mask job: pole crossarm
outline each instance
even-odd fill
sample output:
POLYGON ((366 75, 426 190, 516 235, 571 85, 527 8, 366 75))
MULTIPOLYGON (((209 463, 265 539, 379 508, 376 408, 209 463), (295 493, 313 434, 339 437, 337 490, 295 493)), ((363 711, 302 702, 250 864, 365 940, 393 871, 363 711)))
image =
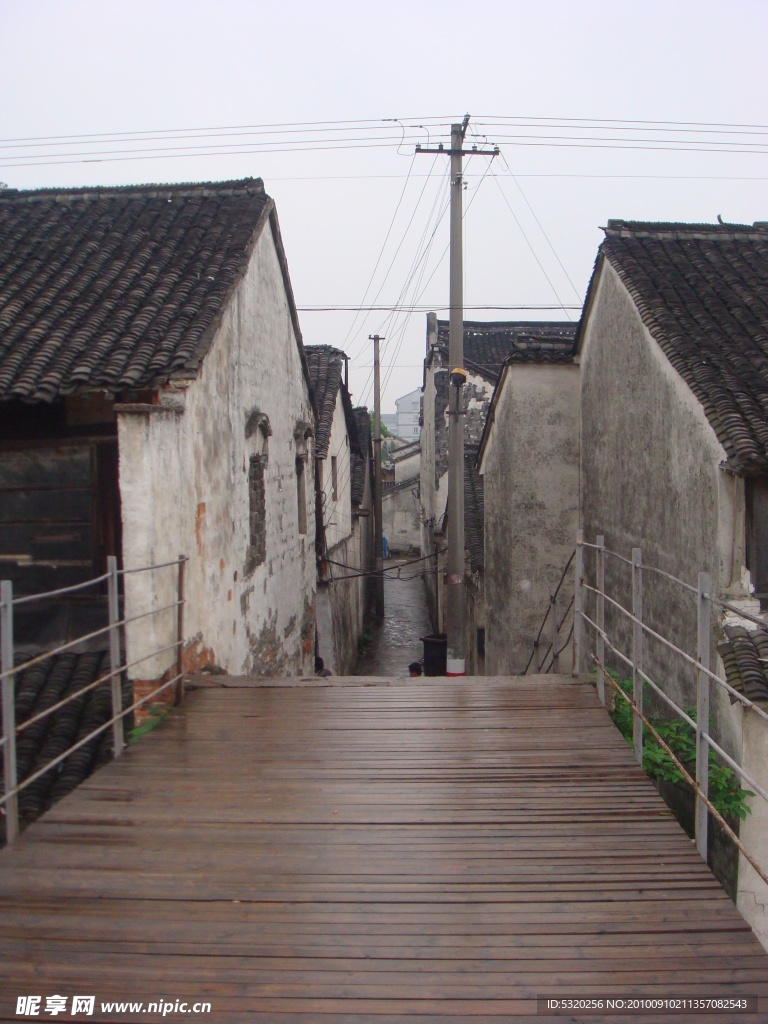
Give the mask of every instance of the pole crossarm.
POLYGON ((497 145, 489 149, 481 149, 475 146, 469 149, 465 149, 461 148, 457 149, 447 148, 441 145, 436 148, 425 148, 420 144, 416 144, 415 149, 415 154, 441 154, 451 156, 495 156, 500 155, 500 150, 497 145))

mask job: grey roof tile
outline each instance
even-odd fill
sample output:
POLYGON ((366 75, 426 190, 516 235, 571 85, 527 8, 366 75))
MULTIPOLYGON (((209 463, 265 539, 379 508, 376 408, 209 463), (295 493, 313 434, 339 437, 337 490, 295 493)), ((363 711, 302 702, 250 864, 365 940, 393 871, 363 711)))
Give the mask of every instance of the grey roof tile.
MULTIPOLYGON (((723 661, 727 682, 737 691, 752 701, 768 701, 768 630, 765 626, 749 630, 741 626, 731 626, 725 625, 724 630, 727 639, 716 648, 723 661)), ((732 703, 737 698, 731 697, 732 703)))
MULTIPOLYGON (((17 740, 17 776, 20 783, 112 718, 111 685, 107 680, 19 732, 17 740)), ((18 726, 92 683, 109 671, 109 653, 102 650, 82 653, 69 652, 52 656, 17 674, 15 686, 15 713, 18 726)), ((19 813, 22 821, 32 821, 91 774, 96 767, 112 756, 112 731, 110 727, 72 753, 57 766, 24 788, 19 795, 19 813)), ((122 678, 123 708, 132 704, 132 685, 122 678)), ((125 728, 130 729, 133 714, 125 718, 125 728)), ((0 778, 2 778, 2 759, 0 759, 0 778)))
MULTIPOLYGON (((508 359, 524 362, 557 362, 573 360, 574 342, 578 325, 565 321, 504 321, 498 322, 464 321, 464 357, 467 368, 475 370, 494 384, 498 381, 504 362, 508 359)), ((448 349, 448 321, 438 320, 438 343, 447 355, 448 349)))
POLYGON ((646 223, 611 220, 605 230, 607 235, 599 250, 597 267, 603 258, 609 261, 630 293, 645 324, 669 360, 699 400, 734 469, 749 473, 768 471, 768 228, 742 225, 646 223))
POLYGON ((18 398, 46 402, 84 386, 115 392, 162 385, 171 377, 195 375, 230 290, 247 266, 255 231, 265 211, 273 206, 259 178, 200 184, 0 192, 0 399, 18 398))
POLYGON ((359 508, 363 502, 365 489, 366 469, 367 463, 373 464, 371 429, 369 410, 365 407, 356 407, 354 411, 359 448, 358 450, 353 449, 351 454, 352 466, 352 504, 359 508))

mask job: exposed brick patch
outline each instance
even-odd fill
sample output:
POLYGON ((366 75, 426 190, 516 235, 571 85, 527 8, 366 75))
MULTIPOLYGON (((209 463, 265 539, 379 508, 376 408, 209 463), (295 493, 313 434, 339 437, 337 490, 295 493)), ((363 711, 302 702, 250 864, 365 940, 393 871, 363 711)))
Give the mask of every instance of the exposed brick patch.
POLYGON ((250 455, 249 464, 248 482, 249 496, 249 543, 244 571, 245 575, 252 573, 257 566, 264 563, 266 559, 266 506, 265 473, 267 459, 266 455, 250 455))

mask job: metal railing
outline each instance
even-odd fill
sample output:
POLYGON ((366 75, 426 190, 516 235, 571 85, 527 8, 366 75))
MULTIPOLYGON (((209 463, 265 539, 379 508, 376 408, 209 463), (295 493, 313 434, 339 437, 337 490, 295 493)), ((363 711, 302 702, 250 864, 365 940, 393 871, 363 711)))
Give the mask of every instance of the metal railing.
POLYGON ((633 752, 639 764, 643 764, 643 726, 647 727, 656 741, 669 755, 695 795, 695 841, 702 859, 707 860, 708 812, 716 819, 761 878, 768 884, 768 873, 754 858, 709 799, 709 751, 713 750, 752 792, 768 802, 768 792, 737 763, 714 738, 710 731, 710 680, 723 689, 735 700, 768 723, 768 714, 713 671, 710 662, 714 617, 719 618, 724 609, 760 626, 767 626, 765 621, 713 595, 709 573, 699 573, 696 587, 656 567, 643 564, 641 548, 633 548, 631 559, 606 548, 604 536, 598 536, 595 543, 586 543, 580 530, 577 535, 574 604, 576 619, 574 625, 574 676, 582 671, 584 625, 591 627, 595 638, 595 649, 588 658, 596 670, 598 695, 604 706, 606 681, 629 705, 633 716, 633 752), (696 601, 697 648, 695 657, 672 642, 648 624, 643 615, 643 574, 654 574, 664 578, 696 601), (695 672, 696 716, 695 720, 668 695, 644 670, 644 639, 649 636, 679 658, 695 672), (666 705, 695 731, 695 777, 691 775, 653 726, 643 709, 643 685, 648 686, 666 705), (605 580, 606 555, 631 569, 631 610, 606 593, 605 580), (605 623, 606 603, 632 626, 631 656, 621 649, 620 642, 607 634, 605 623), (606 669, 606 648, 632 671, 632 695, 631 700, 606 669), (595 586, 585 581, 583 553, 585 549, 595 552, 595 586), (586 594, 594 595, 595 619, 585 612, 586 594))
POLYGON ((560 656, 568 647, 574 632, 574 622, 572 622, 568 633, 562 644, 560 639, 567 619, 574 606, 575 596, 573 592, 561 617, 559 618, 561 604, 559 596, 569 570, 578 552, 574 549, 565 566, 555 589, 550 596, 550 601, 532 646, 531 654, 522 675, 527 674, 532 664, 537 674, 560 673, 560 656), (542 646, 542 637, 549 621, 549 636, 542 646), (551 662, 546 663, 551 654, 551 662))
POLYGON ((187 558, 181 554, 177 560, 133 569, 118 570, 115 556, 107 557, 108 570, 105 574, 78 584, 43 593, 14 598, 11 581, 0 581, 0 680, 2 684, 2 735, 0 739, 3 755, 4 783, 0 804, 5 814, 7 844, 14 842, 19 833, 19 794, 27 787, 60 764, 73 753, 111 728, 114 758, 120 757, 124 747, 123 721, 125 717, 176 683, 176 703, 183 698, 182 648, 183 642, 184 571, 187 558), (15 665, 14 630, 14 608, 75 594, 106 582, 108 624, 35 656, 20 664, 15 665), (17 725, 15 699, 15 677, 32 667, 100 636, 108 637, 110 671, 17 725), (111 686, 111 717, 23 780, 18 781, 16 739, 23 731, 108 681, 111 686), (119 578, 130 574, 152 572, 176 566, 176 600, 129 617, 119 617, 119 578), (126 626, 176 608, 175 640, 129 662, 122 663, 120 633, 126 626), (121 674, 141 663, 169 651, 175 651, 174 674, 155 689, 128 707, 123 707, 121 674))

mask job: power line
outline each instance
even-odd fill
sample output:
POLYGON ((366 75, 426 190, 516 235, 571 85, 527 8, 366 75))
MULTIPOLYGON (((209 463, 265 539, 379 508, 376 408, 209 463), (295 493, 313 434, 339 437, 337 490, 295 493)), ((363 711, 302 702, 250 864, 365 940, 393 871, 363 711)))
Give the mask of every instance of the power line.
POLYGON ((343 349, 356 324, 361 311, 363 311, 365 301, 381 260, 405 194, 413 167, 415 163, 415 153, 411 161, 406 179, 391 220, 383 243, 361 301, 360 305, 343 341, 341 347, 343 349))
MULTIPOLYGON (((444 305, 423 303, 399 303, 401 304, 361 306, 343 305, 313 305, 297 307, 299 312, 354 312, 361 309, 366 312, 433 312, 446 311, 450 308, 444 305)), ((533 311, 545 311, 558 310, 563 308, 576 309, 582 309, 582 303, 566 305, 540 304, 496 304, 464 305, 464 310, 533 311)))
MULTIPOLYGON (((399 243, 393 255, 388 268, 374 297, 374 304, 380 295, 389 276, 393 268, 398 255, 407 237, 422 201, 423 197, 428 185, 430 176, 437 160, 436 156, 430 168, 430 172, 425 181, 399 243)), ((364 338, 358 346, 358 352, 365 343, 364 338)), ((412 159, 411 166, 415 160, 415 154, 412 159)), ((381 331, 377 331, 374 333, 381 333, 381 331)))
POLYGON ((512 172, 510 167, 503 152, 501 152, 502 159, 514 182, 535 220, 554 256, 570 284, 576 295, 580 300, 581 296, 556 251, 519 183, 512 172))
POLYGON ((558 122, 563 122, 571 125, 575 122, 591 125, 640 125, 689 127, 693 128, 756 129, 768 130, 768 125, 744 123, 654 120, 630 119, 620 118, 608 119, 553 117, 534 115, 480 115, 474 119, 476 124, 483 124, 487 122, 497 123, 542 121, 547 123, 558 122))
MULTIPOLYGON (((20 142, 58 142, 63 140, 108 139, 115 137, 151 136, 158 135, 168 136, 185 133, 235 131, 251 131, 255 133, 270 129, 287 128, 303 128, 309 131, 321 126, 327 126, 323 130, 337 129, 341 126, 350 126, 346 130, 368 130, 378 125, 383 126, 394 121, 405 121, 422 122, 435 121, 439 124, 448 124, 452 115, 439 115, 422 117, 382 118, 297 122, 288 122, 266 123, 258 125, 239 125, 152 129, 119 132, 71 134, 55 136, 40 136, 0 139, 0 144, 20 142), (361 126, 358 129, 351 126, 361 126)), ((408 127, 420 127, 416 123, 408 127)))
POLYGON ((501 195, 511 214, 523 236, 524 239, 535 260, 544 275, 561 307, 570 321, 571 319, 568 309, 562 302, 555 286, 535 251, 522 225, 503 191, 499 182, 495 175, 492 175, 501 195))

